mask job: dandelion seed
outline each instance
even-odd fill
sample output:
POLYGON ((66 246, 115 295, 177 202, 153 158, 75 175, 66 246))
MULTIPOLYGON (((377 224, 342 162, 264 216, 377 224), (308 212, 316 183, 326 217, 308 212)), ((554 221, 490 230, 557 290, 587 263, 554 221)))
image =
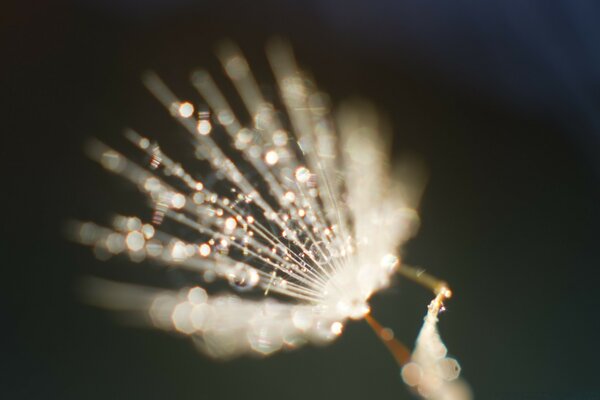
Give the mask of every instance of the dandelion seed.
POLYGON ((117 218, 111 229, 85 222, 75 233, 79 241, 109 255, 126 252, 136 260, 146 258, 168 266, 195 271, 208 284, 217 279, 229 282, 233 293, 214 295, 197 285, 181 291, 144 288, 103 281, 90 295, 103 305, 115 304, 113 299, 137 298, 130 308, 146 313, 157 328, 175 331, 192 338, 201 351, 216 358, 226 359, 248 353, 266 355, 307 343, 325 344, 340 336, 348 320, 365 318, 402 366, 402 379, 425 398, 467 399, 466 390, 451 398, 447 389, 461 371, 456 359, 448 358, 436 326, 438 313, 452 293, 443 282, 401 262, 396 250, 414 234, 419 184, 409 186, 390 175, 387 139, 374 109, 364 102, 349 103, 332 115, 326 98, 298 68, 288 44, 276 39, 266 49, 288 120, 262 93, 241 51, 232 43, 223 44, 217 55, 251 117, 250 125, 245 127, 207 71, 196 71, 191 82, 219 123, 213 127, 207 119, 208 112, 194 114, 194 105, 180 99, 154 74, 145 75, 144 84, 191 136, 199 163, 207 163, 219 182, 219 188, 184 168, 149 139, 129 130, 126 135, 151 161, 143 167, 98 141, 91 144, 89 154, 106 168, 132 182, 146 196, 154 211, 150 225, 137 218, 117 218), (396 272, 419 282, 435 292, 413 354, 398 342, 390 329, 381 327, 370 315, 369 297, 388 286, 396 272), (248 292, 264 293, 264 300, 244 296, 248 292), (178 225, 177 230, 162 224, 166 220, 178 225))

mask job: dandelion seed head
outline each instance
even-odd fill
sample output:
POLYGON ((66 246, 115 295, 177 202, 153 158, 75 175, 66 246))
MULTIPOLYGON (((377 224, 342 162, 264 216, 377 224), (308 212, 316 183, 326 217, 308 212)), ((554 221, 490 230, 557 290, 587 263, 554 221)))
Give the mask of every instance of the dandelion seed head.
MULTIPOLYGON (((289 46, 278 40, 268 46, 267 55, 275 77, 283 110, 275 109, 274 102, 264 96, 242 52, 232 43, 223 44, 217 54, 252 121, 245 125, 208 72, 199 70, 192 75, 192 84, 204 101, 198 113, 190 102, 180 100, 156 74, 147 74, 143 80, 150 91, 191 135, 193 146, 190 151, 209 171, 181 164, 152 140, 130 129, 125 136, 145 155, 146 163, 140 164, 97 141, 90 146, 89 154, 108 170, 128 180, 145 195, 153 211, 150 222, 135 216, 115 218, 111 228, 83 222, 76 232, 77 241, 90 246, 102 257, 125 253, 134 261, 148 259, 165 266, 193 271, 204 283, 180 290, 143 288, 125 284, 128 295, 138 294, 137 310, 147 314, 155 327, 191 337, 197 349, 213 357, 225 359, 245 354, 267 355, 309 343, 326 344, 341 335, 347 320, 364 318, 370 311, 369 298, 390 284, 392 275, 402 266, 397 250, 412 236, 417 215, 413 204, 406 201, 406 184, 395 182, 390 172, 386 132, 371 104, 351 101, 334 112, 326 95, 297 67, 289 46), (228 282, 231 291, 214 294, 207 288, 214 281, 228 282)), ((404 381, 421 392, 432 392, 457 377, 460 369, 456 360, 447 357, 447 351, 435 328, 436 317, 451 291, 443 286, 431 306, 412 361, 401 370, 404 381)), ((104 284, 104 297, 123 289, 123 284, 104 284)))

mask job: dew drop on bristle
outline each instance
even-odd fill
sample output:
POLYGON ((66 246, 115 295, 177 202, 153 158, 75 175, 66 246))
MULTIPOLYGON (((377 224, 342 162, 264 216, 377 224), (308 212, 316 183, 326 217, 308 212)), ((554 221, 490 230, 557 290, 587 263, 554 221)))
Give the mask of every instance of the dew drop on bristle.
POLYGON ((229 271, 227 276, 229 283, 233 288, 239 291, 245 291, 249 290, 253 288, 258 284, 259 280, 259 275, 257 271, 253 268, 243 264, 238 263, 229 271))

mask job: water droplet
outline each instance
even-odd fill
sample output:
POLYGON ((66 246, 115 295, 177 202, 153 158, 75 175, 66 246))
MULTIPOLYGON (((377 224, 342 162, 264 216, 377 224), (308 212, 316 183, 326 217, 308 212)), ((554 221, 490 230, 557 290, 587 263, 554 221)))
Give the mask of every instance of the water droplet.
POLYGON ((171 206, 176 209, 180 209, 185 206, 186 200, 185 196, 180 193, 176 193, 172 196, 171 201, 171 206))
POLYGON ((135 252, 139 251, 144 247, 145 241, 144 237, 142 233, 138 231, 132 231, 127 234, 125 241, 127 248, 131 251, 135 252))
POLYGON ((437 365, 441 375, 443 379, 449 381, 457 379, 460 376, 461 368, 457 360, 453 358, 445 358, 440 360, 437 365))
POLYGON ((284 194, 284 198, 288 203, 292 203, 295 201, 296 197, 295 193, 291 191, 289 191, 284 194))
POLYGON ((253 268, 247 265, 241 263, 237 263, 229 272, 227 276, 229 282, 232 287, 238 290, 243 291, 251 289, 257 285, 260 279, 258 272, 253 268))
POLYGON ((382 267, 384 267, 387 271, 391 272, 398 266, 399 262, 399 261, 398 257, 392 254, 387 254, 382 258, 381 263, 382 267))
POLYGON ((225 220, 224 229, 225 227, 225 232, 228 234, 232 233, 235 229, 237 225, 235 218, 231 217, 230 217, 225 220))
POLYGON ((185 243, 184 243, 180 241, 174 241, 171 246, 170 253, 170 257, 171 257, 173 261, 181 261, 187 258, 187 251, 185 243))
POLYGON ((409 362, 402 367, 401 372, 401 376, 405 384, 411 387, 417 386, 421 382, 423 373, 421 367, 417 363, 413 362, 409 362))
POLYGON ((184 118, 188 118, 192 116, 194 111, 194 108, 192 104, 188 102, 182 102, 184 103, 179 104, 177 111, 180 116, 184 118))
POLYGON ((192 306, 189 302, 185 301, 186 302, 179 303, 173 310, 171 317, 173 324, 177 330, 183 333, 188 334, 193 333, 194 329, 190 319, 190 315, 192 310, 192 306))
POLYGON ((269 150, 265 155, 265 161, 268 165, 272 166, 276 164, 279 160, 279 156, 277 152, 274 150, 269 150))
POLYGON ((204 243, 200 245, 198 250, 200 255, 200 256, 205 257, 209 256, 211 252, 211 248, 209 244, 204 243))
POLYGON ((282 130, 279 129, 273 133, 273 138, 272 136, 273 143, 277 146, 284 146, 287 142, 288 138, 286 132, 282 130))
POLYGON ((109 252, 113 254, 117 254, 125 249, 125 245, 123 235, 116 233, 110 233, 106 238, 106 247, 109 252))
POLYGON ((187 296, 189 301, 193 304, 196 305, 200 304, 205 303, 208 298, 208 296, 206 292, 203 288, 199 287, 195 287, 191 289, 190 289, 187 296))
POLYGON ((209 120, 204 119, 197 122, 197 130, 200 135, 207 135, 211 132, 212 128, 212 126, 209 120))
POLYGON ((309 180, 310 176, 310 172, 307 168, 302 166, 302 167, 297 168, 295 172, 295 177, 298 182, 303 183, 307 182, 309 180))
POLYGON ((141 231, 146 239, 150 239, 154 236, 155 232, 155 230, 153 226, 149 224, 145 224, 141 227, 141 231))
POLYGON ((343 324, 337 321, 333 323, 330 328, 332 333, 337 336, 341 335, 343 328, 343 324))

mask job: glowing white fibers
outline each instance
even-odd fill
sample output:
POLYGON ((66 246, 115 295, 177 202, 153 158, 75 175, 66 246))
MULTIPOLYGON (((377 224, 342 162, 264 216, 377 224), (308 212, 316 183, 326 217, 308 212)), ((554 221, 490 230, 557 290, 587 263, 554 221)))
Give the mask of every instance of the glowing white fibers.
MULTIPOLYGON (((376 113, 368 103, 348 103, 332 116, 327 97, 298 69, 288 44, 273 40, 266 51, 279 89, 279 100, 265 98, 240 50, 230 42, 222 45, 217 55, 251 118, 245 123, 241 121, 207 71, 195 71, 191 82, 206 103, 195 106, 179 99, 155 74, 145 75, 144 84, 189 133, 193 144, 189 151, 198 158, 198 165, 185 167, 170 157, 155 142, 129 129, 125 136, 144 153, 148 164, 143 167, 98 141, 88 146, 89 154, 108 170, 120 175, 137 186, 153 209, 152 220, 143 222, 137 217, 116 217, 110 229, 89 222, 80 224, 75 232, 78 241, 94 248, 99 257, 125 253, 134 261, 150 259, 169 267, 194 271, 206 284, 220 279, 232 286, 232 293, 211 294, 209 285, 187 287, 178 291, 143 288, 130 285, 103 282, 92 285, 91 298, 103 305, 144 311, 155 326, 190 336, 202 352, 217 358, 228 358, 246 353, 264 355, 310 343, 326 343, 340 336, 348 319, 362 319, 369 311, 369 296, 387 286, 400 263, 396 250, 413 235, 418 219, 415 208, 419 184, 401 182, 390 177, 389 136, 382 129, 376 113), (197 171, 209 171, 210 179, 204 180, 197 171), (284 110, 276 110, 274 103, 283 104, 284 110)), ((423 383, 430 372, 429 358, 419 356, 431 328, 426 322, 417 350, 414 368, 405 367, 406 383, 429 389, 423 383)), ((454 373, 449 362, 435 364, 445 379, 454 373)))

